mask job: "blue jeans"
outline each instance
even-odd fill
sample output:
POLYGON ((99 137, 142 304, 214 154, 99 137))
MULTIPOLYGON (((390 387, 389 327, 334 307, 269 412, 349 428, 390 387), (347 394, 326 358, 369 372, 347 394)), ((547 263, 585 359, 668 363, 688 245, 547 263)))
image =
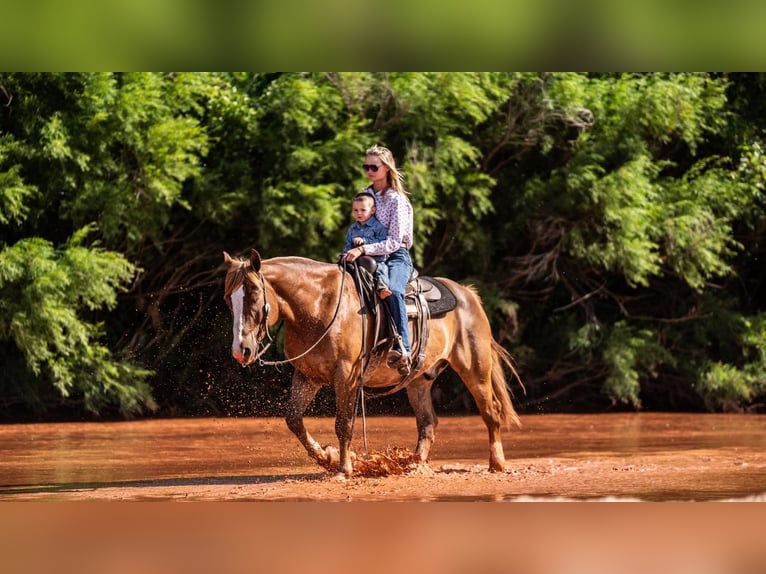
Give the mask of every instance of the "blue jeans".
POLYGON ((388 288, 389 282, 389 275, 387 263, 385 261, 385 257, 382 256, 378 257, 374 257, 377 264, 375 275, 376 283, 376 289, 379 290, 385 287, 388 288))
POLYGON ((413 267, 409 253, 405 248, 401 248, 395 252, 390 254, 386 260, 388 269, 389 288, 393 294, 387 299, 395 328, 402 339, 402 344, 408 356, 411 351, 409 335, 407 314, 404 297, 406 286, 412 274, 413 267))

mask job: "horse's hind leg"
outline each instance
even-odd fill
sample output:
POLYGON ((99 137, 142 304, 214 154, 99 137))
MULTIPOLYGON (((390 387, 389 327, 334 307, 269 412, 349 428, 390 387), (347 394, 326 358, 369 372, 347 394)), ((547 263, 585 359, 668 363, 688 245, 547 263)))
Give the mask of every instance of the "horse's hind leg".
POLYGON ((493 404, 492 387, 491 379, 489 373, 488 375, 479 377, 478 381, 475 385, 467 384, 477 404, 479 411, 488 431, 489 449, 489 470, 494 471, 503 472, 505 469, 505 459, 503 446, 501 438, 501 429, 504 423, 498 415, 497 410, 493 404))
POLYGON ((418 440, 416 448, 416 454, 420 456, 421 461, 426 462, 435 439, 435 431, 438 424, 438 420, 433 407, 431 392, 432 381, 427 381, 421 377, 412 382, 407 388, 407 393, 410 405, 413 409, 415 415, 418 433, 418 440))
POLYGON ((307 430, 304 424, 303 416, 307 408, 313 401, 321 385, 314 383, 297 370, 293 374, 290 399, 285 420, 289 429, 293 432, 312 458, 316 460, 320 465, 329 470, 338 464, 338 454, 331 448, 324 449, 312 436, 307 430))
POLYGON ((501 436, 501 429, 504 424, 503 414, 499 411, 495 402, 492 379, 493 357, 491 347, 488 346, 485 352, 481 352, 477 349, 472 350, 472 361, 467 357, 461 357, 451 365, 466 385, 475 401, 481 416, 488 430, 489 446, 489 470, 501 472, 505 470, 505 459, 501 436))

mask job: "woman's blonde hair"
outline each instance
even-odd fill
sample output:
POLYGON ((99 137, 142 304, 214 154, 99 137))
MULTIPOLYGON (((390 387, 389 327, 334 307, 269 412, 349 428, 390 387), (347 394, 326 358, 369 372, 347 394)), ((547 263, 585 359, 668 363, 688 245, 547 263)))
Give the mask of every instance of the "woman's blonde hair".
POLYGON ((381 146, 376 144, 366 150, 365 155, 370 155, 378 157, 382 164, 386 165, 389 169, 387 176, 387 182, 390 187, 396 191, 405 194, 409 194, 404 187, 404 179, 402 174, 396 167, 396 163, 392 153, 387 147, 381 146))

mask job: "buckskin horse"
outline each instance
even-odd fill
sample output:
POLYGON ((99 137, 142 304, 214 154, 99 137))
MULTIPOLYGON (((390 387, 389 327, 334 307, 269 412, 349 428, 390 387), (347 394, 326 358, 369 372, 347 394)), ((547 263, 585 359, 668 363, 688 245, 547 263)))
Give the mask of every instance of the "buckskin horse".
MULTIPOLYGON (((283 352, 294 368, 285 421, 287 425, 315 461, 329 471, 336 471, 339 479, 353 474, 351 443, 363 362, 362 344, 364 323, 360 298, 353 281, 345 279, 346 271, 339 271, 339 266, 300 257, 277 257, 263 260, 254 248, 248 258, 239 259, 223 253, 226 269, 224 297, 233 317, 233 338, 231 351, 234 359, 244 366, 257 362, 265 350, 264 339, 270 336, 269 329, 281 320, 284 328, 283 352), (339 447, 321 446, 305 428, 303 415, 323 385, 334 388, 336 408, 335 428, 339 447)), ((476 290, 447 279, 439 279, 455 294, 456 304, 454 310, 429 320, 429 330, 424 359, 412 373, 405 389, 416 419, 418 438, 415 454, 426 463, 435 437, 437 422, 430 391, 438 375, 449 365, 462 380, 476 403, 489 434, 489 470, 504 471, 505 462, 500 428, 521 424, 512 403, 504 372, 504 365, 518 378, 509 353, 494 340, 488 319, 476 290)), ((403 378, 396 370, 383 364, 363 376, 363 388, 380 389, 395 386, 403 378)))

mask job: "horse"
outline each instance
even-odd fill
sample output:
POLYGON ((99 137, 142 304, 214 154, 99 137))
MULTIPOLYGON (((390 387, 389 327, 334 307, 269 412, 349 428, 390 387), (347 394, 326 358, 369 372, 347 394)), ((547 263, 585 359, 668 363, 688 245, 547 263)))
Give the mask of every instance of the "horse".
MULTIPOLYGON (((257 250, 251 249, 248 258, 235 258, 223 251, 225 269, 224 298, 233 319, 232 357, 244 367, 258 361, 268 346, 264 341, 271 338, 269 329, 281 320, 284 328, 283 352, 294 368, 285 421, 312 459, 340 479, 352 477, 354 453, 350 449, 360 387, 380 390, 394 386, 402 379, 398 371, 383 364, 361 377, 363 364, 363 307, 354 283, 339 265, 293 256, 262 259, 257 250), (321 446, 305 428, 303 417, 319 390, 326 385, 334 389, 336 410, 335 425, 338 447, 321 446)), ((449 366, 457 373, 474 399, 489 435, 489 470, 501 472, 506 469, 500 429, 522 425, 512 403, 504 371, 505 365, 521 383, 510 354, 493 338, 490 325, 476 290, 445 278, 439 278, 456 296, 456 308, 440 317, 431 317, 424 361, 410 376, 412 380, 405 389, 415 416, 418 437, 415 454, 423 463, 427 463, 438 423, 431 397, 431 388, 438 375, 449 366)))

